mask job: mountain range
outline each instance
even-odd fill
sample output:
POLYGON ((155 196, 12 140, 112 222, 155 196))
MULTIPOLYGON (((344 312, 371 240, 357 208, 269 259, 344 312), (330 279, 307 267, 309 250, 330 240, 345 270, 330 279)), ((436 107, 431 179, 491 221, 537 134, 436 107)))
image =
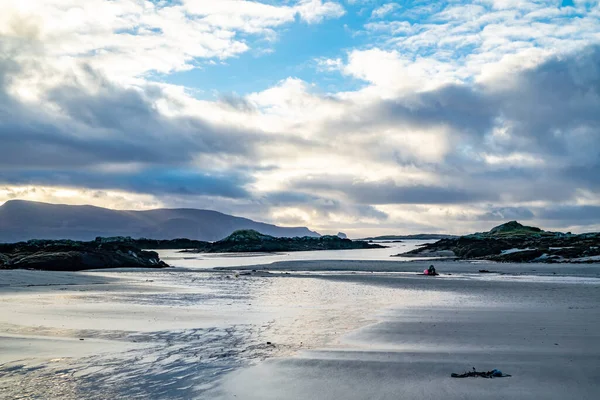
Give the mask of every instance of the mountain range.
POLYGON ((251 229, 266 235, 278 237, 300 237, 304 236, 319 237, 319 234, 304 227, 284 227, 263 223, 210 210, 192 209, 158 209, 143 211, 115 210, 87 205, 70 205, 52 204, 20 200, 9 200, 0 207, 0 243, 5 243, 36 239, 52 239, 93 240, 99 236, 130 236, 134 238, 171 239, 180 238, 208 241, 215 241, 223 238, 240 229, 251 229))

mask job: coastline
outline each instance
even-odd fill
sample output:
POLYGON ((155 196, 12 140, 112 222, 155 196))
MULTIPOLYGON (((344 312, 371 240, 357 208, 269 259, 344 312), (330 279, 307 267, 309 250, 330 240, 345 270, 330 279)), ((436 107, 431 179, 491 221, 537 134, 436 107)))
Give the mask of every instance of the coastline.
POLYGON ((478 270, 487 270, 494 274, 510 275, 561 276, 600 277, 600 264, 560 263, 504 263, 489 261, 474 261, 430 259, 426 260, 396 261, 368 260, 319 260, 297 261, 280 261, 267 264, 214 268, 218 271, 263 271, 280 272, 284 271, 293 272, 322 272, 333 271, 419 274, 431 265, 435 266, 442 278, 452 274, 481 274, 478 270))

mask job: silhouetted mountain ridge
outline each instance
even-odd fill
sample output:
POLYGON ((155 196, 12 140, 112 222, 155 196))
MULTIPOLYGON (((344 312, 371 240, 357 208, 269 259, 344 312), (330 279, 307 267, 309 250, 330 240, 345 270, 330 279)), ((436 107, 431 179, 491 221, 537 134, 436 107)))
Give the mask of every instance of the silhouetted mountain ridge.
POLYGON ((211 210, 183 208, 179 209, 158 209, 143 211, 115 210, 87 205, 80 206, 44 203, 20 200, 10 200, 0 207, 0 242, 14 242, 35 239, 54 239, 93 240, 97 237, 128 236, 135 238, 169 239, 182 238, 207 241, 219 240, 240 229, 252 229, 264 234, 279 237, 311 236, 316 237, 321 236, 305 227, 281 227, 230 215, 211 210))

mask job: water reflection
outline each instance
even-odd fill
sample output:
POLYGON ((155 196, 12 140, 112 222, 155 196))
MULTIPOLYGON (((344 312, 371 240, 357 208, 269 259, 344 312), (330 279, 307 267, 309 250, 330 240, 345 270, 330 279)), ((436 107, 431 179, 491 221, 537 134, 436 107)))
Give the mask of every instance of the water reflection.
POLYGON ((283 261, 296 261, 301 260, 305 261, 322 260, 366 260, 399 261, 414 260, 414 258, 394 257, 390 256, 413 250, 419 246, 433 241, 425 241, 407 240, 401 243, 393 242, 382 243, 388 248, 375 249, 334 250, 322 251, 312 251, 277 253, 233 253, 223 254, 193 253, 182 253, 178 250, 157 250, 162 260, 173 266, 198 269, 203 269, 219 267, 245 266, 267 264, 283 261))
MULTIPOLYGON (((66 357, 59 351, 47 358, 39 357, 16 360, 0 365, 0 392, 8 398, 94 399, 117 398, 158 398, 165 399, 200 398, 217 385, 224 374, 242 366, 255 363, 268 357, 293 355, 299 350, 336 345, 342 335, 375 320, 377 311, 393 304, 420 302, 424 297, 415 295, 414 291, 304 277, 233 276, 229 274, 194 271, 164 272, 152 273, 152 286, 160 290, 141 290, 137 282, 146 281, 148 276, 142 272, 100 272, 96 274, 109 277, 121 275, 128 284, 118 290, 103 292, 100 287, 87 292, 63 291, 57 293, 35 294, 36 300, 47 304, 48 314, 55 314, 44 327, 14 327, 11 333, 24 337, 35 335, 47 338, 45 348, 52 346, 52 340, 61 339, 92 346, 91 355, 66 357), (123 321, 114 320, 114 325, 107 325, 106 320, 85 320, 91 326, 85 330, 62 328, 61 323, 78 327, 77 320, 92 310, 105 318, 115 315, 128 318, 137 331, 123 329, 123 321), (101 346, 94 353, 93 346, 101 340, 123 343, 122 350, 117 351, 101 346)), ((21 294, 18 299, 22 302, 29 300, 21 294)), ((23 322, 28 319, 23 308, 23 322)))

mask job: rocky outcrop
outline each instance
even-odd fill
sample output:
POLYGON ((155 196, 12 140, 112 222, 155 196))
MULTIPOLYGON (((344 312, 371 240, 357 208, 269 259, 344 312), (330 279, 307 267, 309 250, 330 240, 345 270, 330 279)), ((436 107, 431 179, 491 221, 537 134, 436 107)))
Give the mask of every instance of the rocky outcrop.
POLYGON ((145 251, 130 245, 119 243, 81 242, 65 240, 61 241, 35 240, 26 242, 0 245, 0 269, 33 269, 59 271, 76 271, 90 269, 121 268, 162 268, 169 266, 160 260, 158 254, 152 251, 145 251))
POLYGON ((369 243, 362 241, 353 241, 349 239, 343 239, 337 236, 307 237, 284 238, 265 235, 253 230, 239 230, 222 240, 212 243, 208 243, 193 250, 185 250, 189 252, 222 253, 237 252, 265 252, 296 251, 325 250, 358 249, 383 248, 384 246, 369 243))
POLYGON ((550 232, 534 227, 523 226, 516 221, 512 221, 496 227, 487 232, 482 232, 451 239, 444 239, 439 241, 399 255, 404 257, 449 256, 461 259, 479 259, 506 262, 585 262, 599 261, 594 258, 600 256, 600 233, 590 233, 575 235, 570 233, 550 232))
POLYGON ((121 236, 117 237, 97 237, 95 242, 104 243, 114 243, 123 244, 142 249, 150 249, 154 250, 165 249, 190 249, 205 247, 209 242, 194 240, 183 238, 168 240, 147 239, 147 238, 134 239, 130 237, 124 237, 121 236))

